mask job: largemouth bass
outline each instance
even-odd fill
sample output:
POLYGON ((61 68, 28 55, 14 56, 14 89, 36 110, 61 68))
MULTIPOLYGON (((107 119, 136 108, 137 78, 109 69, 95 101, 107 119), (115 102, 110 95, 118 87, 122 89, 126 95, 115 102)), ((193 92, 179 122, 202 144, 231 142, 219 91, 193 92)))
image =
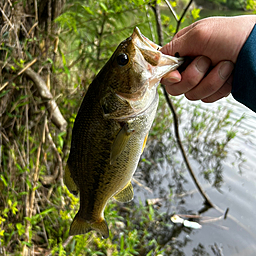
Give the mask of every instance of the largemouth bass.
POLYGON ((104 209, 109 199, 113 197, 119 202, 128 202, 133 199, 133 188, 131 182, 132 177, 135 171, 146 142, 148 133, 153 122, 158 104, 157 86, 161 78, 169 72, 178 68, 183 63, 182 59, 165 55, 158 51, 160 47, 142 35, 137 27, 135 28, 132 36, 123 41, 118 47, 109 60, 101 70, 90 85, 81 105, 74 123, 70 153, 65 170, 64 181, 69 190, 75 194, 80 194, 80 208, 73 221, 70 228, 70 235, 83 234, 95 229, 106 239, 109 235, 108 226, 104 218, 104 209))

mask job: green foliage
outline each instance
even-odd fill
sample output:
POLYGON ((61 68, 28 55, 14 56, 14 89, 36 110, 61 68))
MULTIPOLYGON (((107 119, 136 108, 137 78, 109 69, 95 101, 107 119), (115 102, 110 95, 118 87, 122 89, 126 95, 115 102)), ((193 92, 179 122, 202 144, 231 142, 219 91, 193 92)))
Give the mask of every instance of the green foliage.
MULTIPOLYGON (((29 26, 20 31, 17 35, 12 35, 13 29, 5 30, 9 25, 5 24, 0 42, 0 59, 4 64, 2 68, 1 82, 8 84, 0 93, 1 127, 0 140, 1 144, 0 189, 0 250, 4 250, 4 255, 21 255, 27 248, 43 255, 120 255, 170 255, 176 242, 172 239, 172 233, 181 232, 170 221, 169 215, 160 213, 156 206, 130 203, 122 205, 110 200, 104 212, 110 229, 110 238, 104 241, 93 232, 84 235, 69 237, 68 233, 71 222, 78 210, 79 200, 71 194, 63 184, 62 176, 70 145, 71 131, 80 102, 90 83, 121 41, 131 35, 134 27, 138 25, 144 35, 157 41, 157 36, 154 14, 151 7, 153 1, 145 0, 127 0, 73 1, 69 0, 64 12, 51 23, 50 18, 57 10, 52 10, 51 15, 44 17, 48 10, 48 5, 36 22, 36 13, 28 13, 25 24, 29 26), (62 114, 68 122, 67 131, 61 131, 52 123, 52 113, 48 113, 47 100, 42 98, 31 80, 22 73, 17 73, 36 57, 38 61, 31 67, 46 82, 62 114), (10 47, 19 39, 19 46, 10 47), (49 30, 55 27, 60 29, 49 30)), ((228 111, 216 122, 217 114, 208 112, 202 114, 197 106, 186 111, 191 114, 189 127, 186 131, 187 147, 190 153, 201 161, 204 157, 200 151, 200 145, 208 146, 207 157, 211 155, 220 160, 225 158, 228 144, 236 135, 235 125, 230 124, 228 111), (215 140, 216 135, 224 131, 225 135, 223 140, 215 140)), ((153 168, 165 158, 170 159, 172 151, 177 151, 172 125, 172 116, 166 105, 165 99, 159 87, 160 101, 157 115, 149 139, 165 150, 169 147, 168 153, 159 155, 155 158, 143 157, 142 166, 153 168)), ((169 41, 175 33, 176 23, 167 8, 162 8, 162 21, 165 43, 169 41)), ((185 17, 181 25, 184 26, 200 17, 200 9, 193 8, 185 17)), ((209 180, 215 173, 214 166, 208 165, 204 174, 209 180)), ((180 118, 184 113, 181 99, 174 99, 180 118)), ((27 5, 27 1, 21 1, 26 10, 34 9, 27 5)), ((180 1, 170 1, 173 7, 178 8, 180 1)), ((254 0, 249 0, 247 6, 251 8, 254 0)), ((17 1, 12 7, 19 6, 21 2, 17 1)), ((169 201, 174 190, 170 188, 171 193, 169 201)), ((45 1, 34 1, 39 4, 45 1)), ((158 1, 162 6, 164 1, 158 1)), ((13 16, 8 20, 15 20, 13 16)))
POLYGON ((220 188, 223 182, 221 160, 226 158, 228 149, 229 142, 237 136, 237 129, 244 116, 232 123, 230 120, 230 115, 232 111, 220 107, 216 110, 205 110, 199 105, 194 106, 189 104, 187 111, 193 111, 193 115, 191 116, 190 121, 186 126, 185 131, 185 137, 188 144, 188 150, 195 160, 200 163, 201 172, 204 176, 204 178, 213 184, 216 188, 220 188))
POLYGON ((197 0, 196 2, 199 6, 201 5, 207 8, 221 9, 226 10, 226 9, 235 10, 252 10, 252 11, 256 9, 256 4, 255 0, 197 0))
POLYGON ((194 20, 197 20, 200 16, 200 9, 199 8, 196 8, 192 9, 191 13, 194 20))
POLYGON ((233 9, 242 9, 242 10, 246 9, 247 1, 248 0, 226 0, 226 4, 228 8, 233 9))
MULTIPOLYGON (((148 26, 146 13, 146 8, 149 1, 140 0, 134 1, 98 1, 96 2, 91 0, 85 2, 81 1, 71 2, 68 4, 68 8, 62 15, 58 17, 56 21, 65 31, 61 37, 63 43, 63 47, 66 51, 65 57, 68 62, 73 62, 79 59, 79 67, 82 67, 83 73, 82 75, 86 85, 85 87, 91 82, 95 75, 104 64, 113 52, 118 44, 125 38, 132 33, 134 27, 138 26, 144 30, 148 26)), ((150 13, 149 7, 147 9, 150 13)))
POLYGON ((253 10, 255 13, 256 9, 256 0, 247 0, 246 7, 247 10, 253 10))

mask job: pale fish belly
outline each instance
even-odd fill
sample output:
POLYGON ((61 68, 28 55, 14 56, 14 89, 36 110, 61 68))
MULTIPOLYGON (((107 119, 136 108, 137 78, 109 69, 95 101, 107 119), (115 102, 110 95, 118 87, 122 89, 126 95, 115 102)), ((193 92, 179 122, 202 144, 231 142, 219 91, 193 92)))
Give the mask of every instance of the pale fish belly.
POLYGON ((123 189, 132 178, 137 166, 141 156, 143 147, 144 141, 152 125, 156 112, 158 104, 159 98, 157 92, 152 103, 145 111, 127 122, 130 129, 134 131, 134 132, 122 153, 121 153, 113 164, 109 166, 109 169, 106 173, 106 180, 103 182, 109 182, 108 191, 105 191, 106 195, 110 198, 123 189))

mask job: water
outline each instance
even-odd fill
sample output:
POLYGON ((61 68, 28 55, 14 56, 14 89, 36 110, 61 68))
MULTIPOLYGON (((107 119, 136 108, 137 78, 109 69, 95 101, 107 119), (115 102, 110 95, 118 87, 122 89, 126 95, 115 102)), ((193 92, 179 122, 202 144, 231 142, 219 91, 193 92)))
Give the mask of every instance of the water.
MULTIPOLYGON (((189 154, 189 159, 193 169, 201 185, 212 201, 217 207, 223 211, 230 208, 226 219, 222 219, 208 223, 203 223, 203 219, 199 219, 203 229, 195 230, 179 226, 179 232, 172 233, 168 239, 167 243, 171 243, 175 253, 170 255, 219 255, 214 252, 214 248, 220 250, 224 256, 244 255, 248 256, 256 255, 256 227, 255 223, 256 187, 256 166, 255 162, 256 148, 255 140, 256 136, 256 132, 254 128, 256 125, 256 114, 229 96, 227 99, 223 99, 215 103, 207 104, 200 104, 201 112, 207 109, 218 110, 218 106, 234 110, 229 119, 233 123, 243 115, 245 116, 237 129, 237 135, 228 145, 226 157, 222 159, 214 158, 212 161, 207 158, 209 162, 201 162, 189 154), (223 181, 218 189, 214 187, 200 175, 200 170, 205 169, 208 165, 212 165, 220 170, 223 181)), ((202 197, 199 193, 189 175, 185 167, 180 153, 176 146, 175 141, 167 142, 163 139, 162 143, 150 141, 145 156, 148 159, 154 159, 151 166, 145 163, 140 164, 141 169, 136 174, 135 178, 139 180, 146 186, 152 190, 152 193, 142 187, 135 185, 135 190, 136 200, 142 200, 144 203, 147 198, 159 198, 163 199, 162 204, 159 208, 159 211, 170 215, 174 213, 183 214, 198 214, 204 206, 202 197)), ((222 213, 215 209, 209 209, 201 214, 202 217, 207 217, 214 218, 222 216, 222 213)), ((186 129, 186 121, 188 122, 190 118, 183 114, 182 119, 181 133, 184 133, 186 129)), ((181 104, 198 104, 200 103, 188 103, 187 99, 182 99, 181 104)), ((225 135, 225 130, 218 135, 219 138, 225 135)), ((177 225, 173 225, 173 229, 177 228, 177 225)))
MULTIPOLYGON (((256 133, 254 128, 256 124, 256 114, 242 105, 235 102, 230 96, 230 102, 223 100, 211 105, 210 108, 214 108, 219 105, 225 105, 234 111, 230 118, 235 120, 245 113, 246 118, 242 122, 239 128, 241 134, 246 130, 251 130, 250 134, 246 136, 239 136, 230 142, 228 156, 222 163, 223 169, 223 178, 224 182, 221 188, 221 193, 212 188, 206 189, 207 193, 215 204, 223 210, 229 207, 229 214, 237 220, 230 219, 224 220, 219 224, 226 226, 229 230, 223 230, 213 226, 207 226, 198 232, 194 232, 193 241, 190 246, 196 245, 200 240, 205 245, 210 245, 214 241, 218 244, 222 245, 224 255, 256 255, 256 227, 255 223, 256 187, 256 167, 255 160, 256 148, 255 139, 256 133), (239 163, 232 164, 235 160, 236 151, 241 151, 246 159, 246 162, 239 167, 239 163)), ((196 210, 195 204, 187 200, 187 204, 190 209, 196 210)), ((187 255, 189 255, 189 248, 186 248, 187 255)), ((211 209, 212 214, 216 213, 211 209)))
MULTIPOLYGON (((193 219, 202 224, 202 229, 194 230, 170 223, 173 227, 161 237, 163 244, 171 244, 172 251, 165 255, 197 255, 252 256, 256 255, 256 226, 255 221, 256 199, 256 162, 255 158, 256 152, 256 114, 230 97, 210 104, 199 104, 202 110, 210 109, 217 110, 219 106, 234 110, 229 119, 233 123, 242 116, 246 117, 239 124, 237 135, 228 145, 226 158, 220 159, 216 158, 212 160, 208 158, 204 161, 189 156, 190 163, 202 187, 216 206, 224 212, 229 209, 226 220, 221 212, 215 209, 209 209, 201 213, 201 219, 193 219), (217 189, 204 179, 202 173, 210 164, 214 170, 218 170, 222 179, 221 186, 217 189), (203 223, 204 218, 209 217, 213 220, 222 215, 221 219, 207 223, 203 223)), ((163 140, 159 143, 155 142, 148 143, 147 151, 144 155, 146 159, 154 159, 151 166, 141 162, 140 168, 135 177, 145 184, 146 188, 135 185, 135 199, 144 201, 149 198, 162 198, 161 204, 154 207, 170 216, 174 213, 183 214, 199 214, 204 207, 203 199, 196 188, 185 166, 181 155, 174 141, 168 142, 163 140), (152 192, 148 192, 148 187, 152 192)), ((241 12, 202 10, 200 14, 202 18, 210 16, 225 16, 246 14, 241 12)), ((183 114, 181 126, 181 134, 186 133, 186 126, 191 118, 183 114)), ((225 128, 218 138, 225 135, 225 128)), ((186 100, 182 100, 183 104, 187 104, 186 100)), ((203 143, 197 146, 202 147, 203 143)))

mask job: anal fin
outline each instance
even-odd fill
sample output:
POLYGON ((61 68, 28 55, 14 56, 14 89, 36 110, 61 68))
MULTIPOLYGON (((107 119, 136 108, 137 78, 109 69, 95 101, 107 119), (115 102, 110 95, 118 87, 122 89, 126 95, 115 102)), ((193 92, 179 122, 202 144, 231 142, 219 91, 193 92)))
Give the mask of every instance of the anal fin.
POLYGON ((64 180, 64 182, 67 187, 69 191, 75 195, 77 195, 79 191, 79 190, 72 177, 71 178, 71 173, 67 162, 65 169, 64 180))
POLYGON ((120 202, 128 202, 132 200, 134 196, 133 187, 131 183, 131 181, 129 181, 127 185, 119 192, 114 196, 115 199, 120 202))

